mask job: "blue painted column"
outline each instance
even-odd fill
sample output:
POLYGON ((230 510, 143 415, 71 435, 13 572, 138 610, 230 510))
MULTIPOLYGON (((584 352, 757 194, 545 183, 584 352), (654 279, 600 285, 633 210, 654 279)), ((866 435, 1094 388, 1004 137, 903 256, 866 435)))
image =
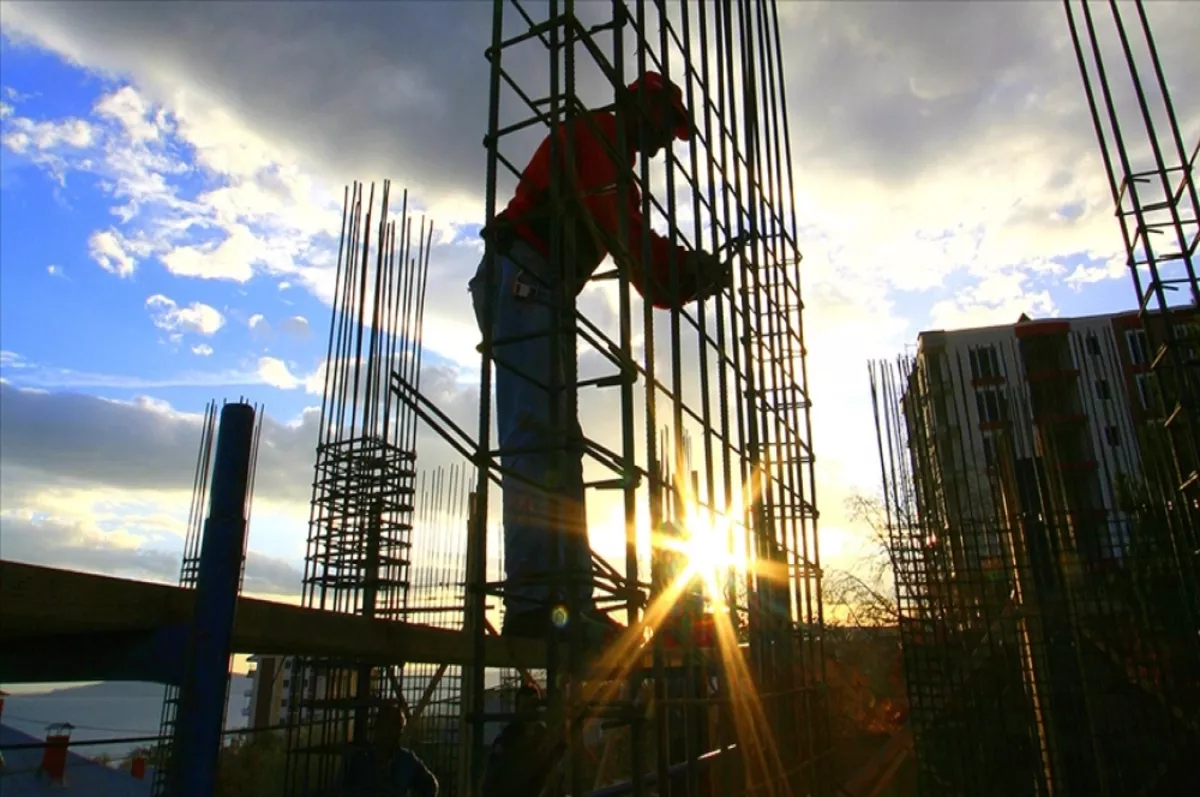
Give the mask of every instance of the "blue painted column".
POLYGON ((216 768, 221 745, 229 671, 230 643, 242 563, 246 526, 245 512, 256 410, 246 403, 224 405, 220 418, 211 485, 209 511, 202 538, 192 631, 182 685, 170 776, 172 797, 210 797, 214 793, 216 768))

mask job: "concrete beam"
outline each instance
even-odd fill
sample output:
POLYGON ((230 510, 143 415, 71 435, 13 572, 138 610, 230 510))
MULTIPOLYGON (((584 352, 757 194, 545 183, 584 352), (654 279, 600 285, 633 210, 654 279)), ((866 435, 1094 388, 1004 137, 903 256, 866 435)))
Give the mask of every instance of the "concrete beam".
MULTIPOLYGON (((89 651, 88 636, 103 632, 111 634, 153 632, 191 621, 195 591, 172 586, 96 575, 0 560, 0 649, 18 643, 24 659, 33 653, 39 638, 44 638, 57 658, 64 653, 64 638, 78 637, 77 657, 81 676, 71 680, 90 680, 82 676, 89 651)), ((456 665, 471 664, 472 641, 461 632, 420 625, 314 610, 286 604, 242 597, 238 600, 231 644, 234 652, 337 657, 375 663, 421 662, 456 665)), ((545 666, 545 646, 541 643, 490 638, 485 640, 486 666, 534 669, 545 666)), ((0 681, 16 682, 5 675, 0 659, 0 681)))

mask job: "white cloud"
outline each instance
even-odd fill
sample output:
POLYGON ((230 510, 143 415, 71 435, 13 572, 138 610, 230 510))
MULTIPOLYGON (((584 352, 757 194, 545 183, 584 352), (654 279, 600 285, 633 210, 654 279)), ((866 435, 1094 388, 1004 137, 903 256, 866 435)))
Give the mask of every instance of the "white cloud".
POLYGON ((303 316, 296 315, 285 319, 280 325, 280 330, 285 333, 300 339, 304 339, 308 337, 310 333, 309 321, 303 316))
MULTIPOLYGON (((1052 4, 956 4, 782 3, 781 8, 806 303, 805 320, 822 504, 836 514, 838 490, 874 471, 863 359, 895 353, 922 327, 1010 323, 1022 312, 1045 316, 1058 312, 1060 291, 1124 277, 1114 258, 1122 247, 1060 10, 1052 4)), ((478 258, 476 243, 459 238, 453 225, 481 217, 481 87, 478 68, 460 56, 486 47, 486 14, 465 25, 474 4, 390 4, 391 24, 349 11, 328 16, 319 5, 219 7, 214 4, 159 4, 151 15, 141 7, 65 11, 47 2, 11 8, 12 27, 84 65, 131 75, 136 83, 101 100, 85 144, 78 120, 22 121, 19 100, 5 121, 6 144, 61 176, 71 168, 103 177, 116 201, 129 259, 156 256, 172 274, 245 283, 260 274, 331 301, 334 266, 328 235, 337 232, 342 175, 393 175, 424 201, 440 223, 427 301, 426 346, 458 362, 475 366, 478 337, 463 287, 478 258), (363 45, 396 26, 455 31, 451 36, 416 37, 409 51, 363 45), (312 41, 353 42, 374 60, 330 59, 312 41), (199 193, 182 190, 178 177, 201 172, 207 189, 199 193), (200 43, 182 33, 199 25, 213 32, 200 43), (355 85, 352 91, 319 91, 327 85, 355 85)), ((1196 83, 1196 19, 1185 4, 1154 3, 1148 7, 1172 84, 1187 88, 1196 83)), ((321 393, 321 373, 265 357, 244 378, 321 393)), ((1187 94, 1176 97, 1189 141, 1195 140, 1197 106, 1187 94)), ((507 155, 527 158, 531 142, 516 137, 507 155)), ((263 341, 271 326, 262 319, 251 330, 263 341)), ((594 85, 582 84, 584 96, 606 98, 594 85)))
POLYGON ((9 149, 18 154, 34 154, 51 152, 61 147, 80 149, 90 146, 94 140, 93 127, 87 122, 80 119, 67 119, 59 121, 36 121, 26 118, 14 117, 12 107, 6 105, 7 111, 3 117, 9 120, 3 142, 9 149))
POLYGON ((146 300, 145 305, 151 312, 151 317, 155 326, 171 334, 173 340, 177 342, 185 332, 203 336, 213 336, 225 323, 225 318, 217 309, 200 302, 194 302, 186 307, 181 307, 173 300, 161 294, 154 294, 146 300))
POLYGON ((203 357, 211 356, 213 352, 212 346, 203 343, 201 344, 192 345, 191 350, 195 355, 203 357))
POLYGON ((271 341, 274 336, 274 330, 272 326, 261 313, 257 313, 250 316, 247 323, 253 341, 261 344, 265 344, 271 341))
POLYGON ((273 357, 266 356, 259 358, 257 373, 264 384, 286 390, 291 390, 304 384, 305 380, 292 374, 286 362, 273 357))
POLYGON ((53 277, 65 278, 65 274, 63 268, 58 265, 52 264, 47 266, 47 274, 53 277))
POLYGON ((137 262, 127 250, 127 242, 119 232, 113 229, 93 233, 89 239, 89 253, 93 260, 104 270, 123 278, 132 276, 137 266, 137 262))
POLYGON ((160 133, 160 129, 153 116, 152 108, 147 104, 139 93, 131 87, 125 86, 113 93, 102 98, 95 106, 95 112, 101 116, 116 120, 127 132, 131 140, 137 143, 157 139, 160 133))

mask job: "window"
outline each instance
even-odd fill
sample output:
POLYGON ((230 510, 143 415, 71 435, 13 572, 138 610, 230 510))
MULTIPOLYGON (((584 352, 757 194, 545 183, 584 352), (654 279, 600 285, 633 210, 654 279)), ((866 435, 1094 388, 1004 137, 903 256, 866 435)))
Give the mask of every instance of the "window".
POLYGON ((1134 329, 1126 332, 1126 336, 1130 359, 1131 363, 1136 366, 1149 364, 1150 358, 1150 349, 1148 340, 1144 329, 1134 329))
POLYGON ((1174 326, 1176 344, 1181 360, 1185 363, 1193 362, 1198 359, 1198 350, 1200 350, 1200 326, 1194 322, 1185 322, 1174 326))
POLYGON ((980 423, 997 423, 1007 420, 1007 395, 996 389, 976 390, 976 402, 980 423))
POLYGON ((1120 447, 1120 437, 1118 428, 1113 425, 1108 425, 1105 430, 1105 437, 1106 441, 1110 447, 1120 447))
POLYGON ((972 380, 980 380, 993 379, 1001 375, 997 354, 994 346, 981 346, 970 349, 969 354, 970 371, 972 380))
POLYGON ((1135 378, 1141 409, 1149 411, 1156 411, 1158 407, 1159 393, 1156 379, 1157 375, 1151 372, 1136 374, 1135 378))
POLYGON ((996 465, 997 457, 996 442, 992 436, 986 434, 982 436, 982 451, 984 459, 986 465, 990 467, 996 465))
POLYGON ((1096 394, 1099 399, 1104 400, 1110 400, 1112 397, 1110 384, 1107 379, 1101 378, 1096 380, 1095 384, 1096 394))
POLYGON ((1101 349, 1099 340, 1095 333, 1088 333, 1085 340, 1086 350, 1092 356, 1100 356, 1101 352, 1101 349))

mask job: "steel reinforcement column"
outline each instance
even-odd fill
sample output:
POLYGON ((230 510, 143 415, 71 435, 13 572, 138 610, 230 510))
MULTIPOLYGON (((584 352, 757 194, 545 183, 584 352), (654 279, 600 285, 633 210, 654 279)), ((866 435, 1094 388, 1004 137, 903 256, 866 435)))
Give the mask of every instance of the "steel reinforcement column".
POLYGON ((179 713, 173 758, 171 794, 175 797, 210 797, 214 792, 229 672, 230 641, 239 584, 247 518, 245 512, 255 428, 255 409, 247 403, 227 404, 221 410, 208 516, 201 546, 188 665, 181 684, 179 713))

